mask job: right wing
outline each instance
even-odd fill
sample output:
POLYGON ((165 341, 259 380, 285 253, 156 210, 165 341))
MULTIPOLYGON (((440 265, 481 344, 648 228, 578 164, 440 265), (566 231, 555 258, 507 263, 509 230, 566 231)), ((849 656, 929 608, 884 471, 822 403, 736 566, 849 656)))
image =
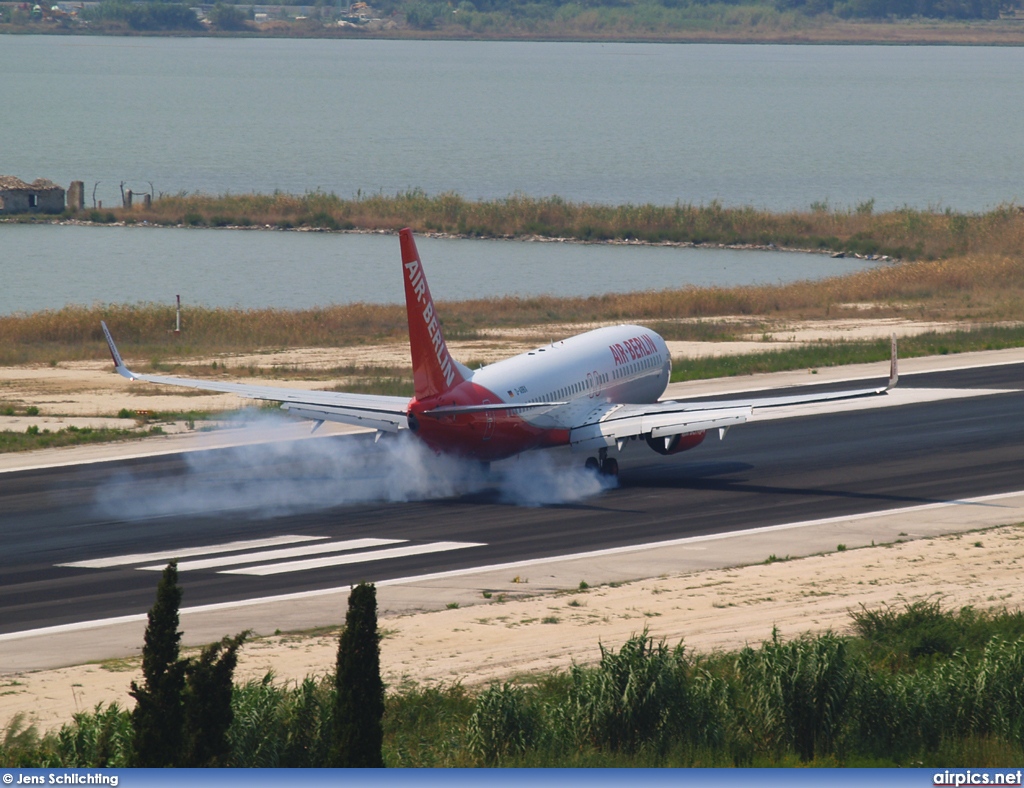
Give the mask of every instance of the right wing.
POLYGON ((127 379, 211 391, 231 393, 250 399, 281 402, 282 408, 298 416, 318 422, 334 421, 386 432, 394 432, 408 428, 407 414, 410 398, 295 389, 277 386, 265 386, 136 373, 127 368, 105 323, 100 322, 118 373, 127 379))
POLYGON ((724 431, 733 426, 746 422, 752 414, 752 406, 711 407, 709 402, 702 408, 694 408, 685 403, 659 402, 647 405, 631 404, 607 404, 596 407, 582 424, 570 430, 570 442, 572 450, 590 452, 615 445, 621 450, 627 440, 638 437, 664 438, 667 447, 675 436, 717 429, 724 431))
POLYGON ((891 357, 889 379, 886 385, 877 387, 801 393, 771 397, 702 401, 662 401, 651 404, 603 404, 595 407, 581 423, 570 430, 570 443, 574 451, 592 451, 617 445, 620 450, 627 440, 640 436, 666 440, 666 449, 676 435, 685 435, 715 429, 719 429, 721 438, 730 427, 746 422, 756 409, 852 399, 885 394, 898 383, 898 361, 896 339, 894 334, 891 339, 891 357))

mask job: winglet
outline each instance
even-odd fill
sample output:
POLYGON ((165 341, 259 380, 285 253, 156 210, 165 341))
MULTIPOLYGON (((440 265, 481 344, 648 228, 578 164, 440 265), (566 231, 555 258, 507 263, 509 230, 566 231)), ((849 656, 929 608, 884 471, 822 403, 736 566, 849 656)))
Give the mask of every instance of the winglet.
POLYGON ((101 326, 107 342, 109 350, 115 365, 115 370, 121 375, 132 381, 135 377, 126 366, 116 346, 107 326, 104 321, 101 321, 101 326))
POLYGON ((405 227, 400 232, 400 238, 411 352, 413 367, 415 397, 420 400, 441 394, 465 381, 462 367, 454 361, 447 347, 411 230, 405 227))
POLYGON ((886 390, 890 390, 897 385, 899 376, 898 369, 898 358, 896 333, 891 334, 891 353, 890 372, 888 384, 886 390))

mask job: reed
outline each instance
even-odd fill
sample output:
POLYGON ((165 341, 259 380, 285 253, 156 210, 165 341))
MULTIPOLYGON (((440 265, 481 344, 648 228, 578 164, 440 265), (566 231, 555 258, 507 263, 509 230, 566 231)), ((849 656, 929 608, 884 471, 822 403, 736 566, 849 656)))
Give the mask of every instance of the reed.
MULTIPOLYGON (((720 316, 772 317, 905 316, 921 319, 992 321, 1017 320, 1024 311, 1024 256, 972 255, 943 260, 899 264, 814 282, 729 288, 696 288, 603 295, 583 298, 511 297, 439 303, 448 339, 476 339, 484 329, 584 322, 651 322, 671 336, 673 321, 695 319, 710 323, 720 316)), ((332 347, 407 340, 405 309, 402 305, 354 304, 302 310, 188 307, 184 312, 182 335, 174 335, 174 307, 150 303, 133 305, 69 306, 61 309, 0 317, 0 365, 106 358, 108 352, 98 323, 107 321, 128 358, 186 358, 215 353, 291 347, 332 347)), ((673 329, 681 336, 698 333, 728 335, 736 329, 706 326, 673 329)))
POLYGON ((489 766, 499 765, 511 757, 523 755, 535 745, 540 725, 540 714, 538 709, 530 703, 526 692, 521 688, 509 683, 491 686, 477 697, 474 710, 467 723, 467 749, 489 766))
POLYGON ((7 767, 40 767, 55 766, 61 762, 55 751, 55 737, 41 735, 37 727, 28 721, 25 712, 19 712, 6 721, 0 734, 0 765, 7 767))
POLYGON ((741 713, 753 735, 755 744, 779 755, 787 750, 794 750, 802 761, 812 761, 816 755, 833 755, 854 705, 854 695, 861 680, 860 666, 852 659, 846 642, 830 633, 812 638, 804 638, 785 643, 780 641, 777 631, 773 631, 772 640, 764 642, 760 649, 745 648, 737 659, 737 671, 748 700, 741 713))
POLYGON ((238 767, 255 767, 278 768, 322 766, 327 763, 334 701, 334 690, 330 678, 308 678, 294 686, 282 685, 274 681, 273 674, 268 673, 260 680, 253 680, 235 688, 232 703, 234 714, 228 737, 231 748, 231 765, 238 767))
POLYGON ((705 205, 607 205, 568 201, 557 196, 538 198, 515 194, 501 199, 472 201, 452 192, 431 196, 418 189, 392 195, 374 194, 343 198, 319 191, 297 196, 283 193, 215 196, 198 194, 161 195, 149 208, 117 209, 112 212, 116 221, 173 226, 300 228, 337 230, 395 231, 407 225, 417 232, 445 233, 471 237, 541 237, 596 241, 641 241, 651 243, 766 245, 884 255, 906 259, 934 259, 974 253, 1011 254, 1021 249, 1024 238, 1024 214, 1012 203, 982 214, 924 211, 907 208, 875 214, 872 200, 852 209, 831 209, 826 205, 816 205, 814 210, 773 213, 748 207, 726 208, 716 201, 705 205))
POLYGON ((671 732, 678 729, 686 709, 686 668, 682 646, 672 649, 664 643, 656 643, 646 632, 627 641, 618 652, 601 645, 601 660, 596 668, 573 666, 568 695, 557 716, 562 735, 574 746, 588 745, 596 748, 634 753, 647 746, 662 751, 671 732))
POLYGON ((130 764, 132 735, 131 717, 128 711, 121 709, 117 703, 105 705, 99 704, 90 712, 81 712, 74 716, 72 725, 64 726, 59 732, 57 738, 61 764, 73 768, 96 766, 114 768, 124 768, 130 764))
MULTIPOLYGON (((490 687, 474 694, 457 684, 430 687, 398 686, 388 693, 384 718, 384 755, 388 766, 666 766, 919 765, 1003 767, 1024 757, 1024 639, 1019 636, 1021 612, 946 611, 933 602, 854 612, 855 635, 847 639, 829 633, 783 642, 776 634, 760 646, 708 657, 689 656, 643 633, 632 637, 618 650, 602 647, 599 663, 490 687), (942 647, 914 659, 882 660, 876 654, 903 651, 935 630, 944 631, 942 647)), ((334 687, 329 677, 282 684, 270 675, 235 687, 233 698, 234 719, 229 732, 232 766, 314 767, 324 764, 329 745, 334 687)), ((75 715, 59 732, 42 735, 17 715, 0 734, 0 766, 117 766, 127 757, 130 715, 115 705, 75 715)))

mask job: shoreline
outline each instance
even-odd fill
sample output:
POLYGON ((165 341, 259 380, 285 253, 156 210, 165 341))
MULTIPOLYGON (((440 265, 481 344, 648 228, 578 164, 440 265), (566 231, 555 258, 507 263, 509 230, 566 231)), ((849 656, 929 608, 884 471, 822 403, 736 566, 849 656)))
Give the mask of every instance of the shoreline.
MULTIPOLYGON (((829 249, 783 246, 772 243, 762 244, 745 243, 739 244, 667 240, 657 241, 634 238, 618 238, 586 239, 537 235, 501 235, 485 236, 462 233, 422 231, 416 234, 421 237, 448 240, 504 241, 527 243, 573 244, 584 246, 632 246, 678 248, 696 248, 812 254, 833 257, 836 253, 829 249)), ((316 233, 347 235, 377 235, 398 236, 398 230, 382 228, 338 228, 301 226, 285 227, 270 225, 231 225, 213 226, 180 224, 158 224, 147 221, 128 221, 100 222, 71 218, 47 219, 42 217, 37 221, 19 221, 10 217, 0 217, 0 224, 133 228, 184 230, 221 230, 238 231, 316 233)), ((899 263, 900 259, 882 255, 876 257, 854 253, 838 255, 860 259, 899 263)))
POLYGON ((690 30, 664 34, 648 33, 604 35, 584 32, 543 34, 533 33, 512 33, 488 35, 456 30, 391 30, 361 31, 341 28, 318 31, 283 30, 279 29, 235 31, 192 31, 72 30, 43 25, 27 25, 18 29, 0 30, 0 35, 102 36, 130 38, 188 38, 326 40, 352 41, 367 40, 460 42, 675 44, 771 45, 790 46, 993 46, 1016 47, 1024 46, 1024 19, 1010 19, 958 22, 903 20, 888 22, 843 23, 794 30, 736 31, 725 30, 699 31, 690 30))

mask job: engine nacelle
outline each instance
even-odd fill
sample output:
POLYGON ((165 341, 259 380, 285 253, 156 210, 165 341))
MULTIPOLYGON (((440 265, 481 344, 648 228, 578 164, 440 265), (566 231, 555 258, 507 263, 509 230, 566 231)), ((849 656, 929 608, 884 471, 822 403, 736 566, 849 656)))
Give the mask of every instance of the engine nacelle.
POLYGON ((673 455, 693 448, 701 444, 707 435, 705 431, 686 434, 678 434, 668 437, 652 438, 650 435, 646 436, 646 442, 652 450, 662 455, 673 455))

